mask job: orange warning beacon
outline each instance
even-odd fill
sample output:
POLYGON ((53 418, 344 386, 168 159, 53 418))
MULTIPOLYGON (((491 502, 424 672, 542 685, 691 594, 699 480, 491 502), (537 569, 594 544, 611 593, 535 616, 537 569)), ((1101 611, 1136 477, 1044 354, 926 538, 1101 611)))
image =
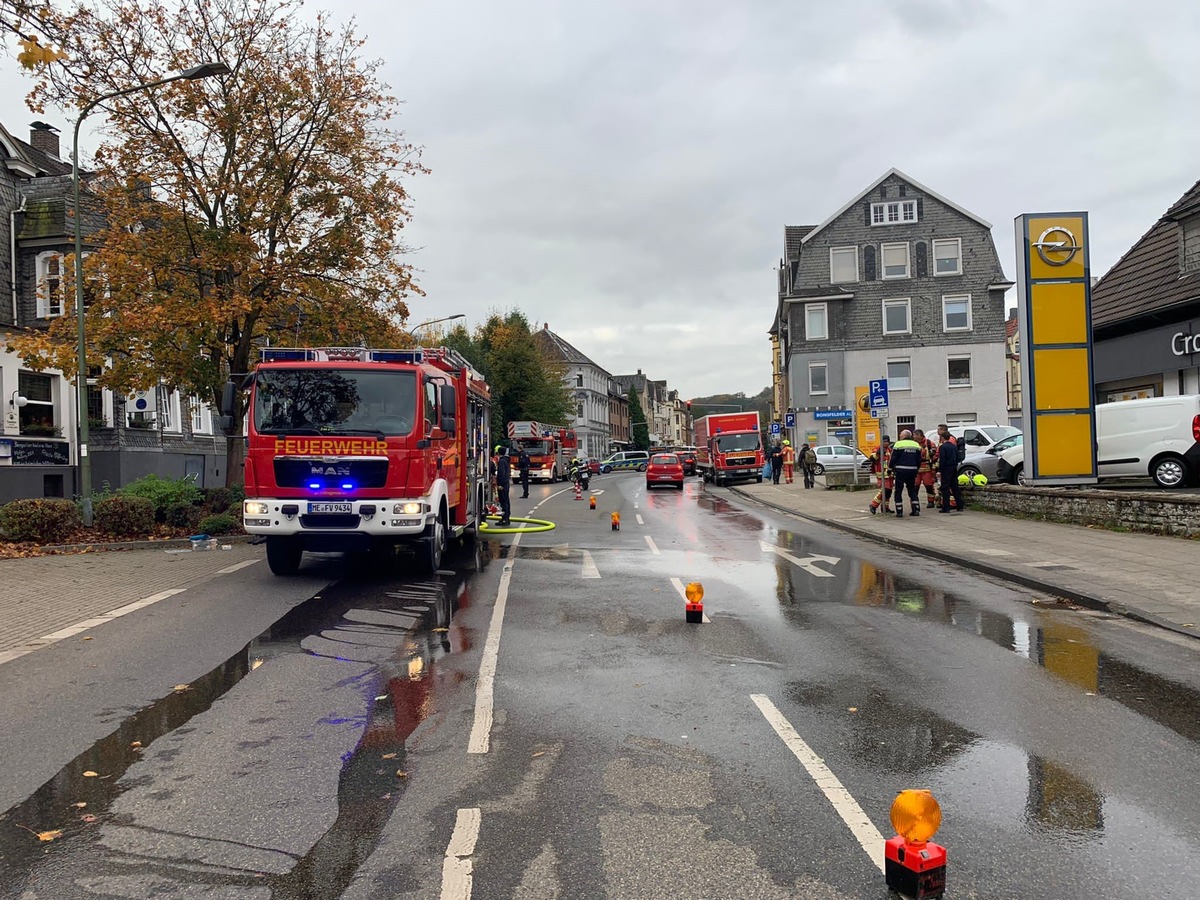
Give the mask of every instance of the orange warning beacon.
POLYGON ((891 808, 891 821, 898 834, 885 843, 885 879, 887 888, 913 900, 944 897, 946 870, 946 849, 930 840, 937 831, 941 821, 940 805, 928 790, 904 790, 899 793, 891 808))

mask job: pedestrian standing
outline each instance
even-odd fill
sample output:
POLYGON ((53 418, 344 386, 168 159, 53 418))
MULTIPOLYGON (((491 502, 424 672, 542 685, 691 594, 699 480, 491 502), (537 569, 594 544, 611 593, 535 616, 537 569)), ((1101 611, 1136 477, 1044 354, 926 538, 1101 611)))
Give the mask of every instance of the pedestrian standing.
POLYGON ((882 504, 884 512, 891 513, 892 509, 890 505, 892 493, 893 483, 890 467, 891 446, 890 439, 885 435, 882 439, 879 447, 871 458, 871 471, 874 476, 878 477, 880 485, 879 490, 869 504, 869 511, 873 516, 882 504))
POLYGON ((815 487, 815 473, 817 462, 816 454, 812 447, 806 442, 801 449, 801 461, 804 483, 804 488, 809 489, 815 487))
POLYGON ((921 460, 922 449, 919 443, 913 439, 912 432, 906 429, 900 433, 900 439, 893 445, 890 460, 895 482, 895 498, 896 516, 903 518, 904 493, 908 493, 911 515, 915 517, 920 515, 919 495, 917 484, 917 478, 921 460))
POLYGON ((950 513, 950 499, 952 495, 959 512, 963 509, 962 489, 958 482, 958 451, 957 444, 949 433, 940 431, 945 426, 939 426, 939 433, 942 439, 939 445, 939 467, 941 494, 941 500, 940 513, 950 513))
POLYGON ((523 491, 522 498, 527 498, 529 494, 529 487, 531 460, 526 448, 521 446, 519 453, 517 463, 521 485, 523 491))
MULTIPOLYGON (((955 456, 960 464, 964 458, 965 438, 960 440, 950 433, 948 426, 942 422, 937 427, 939 441, 938 446, 939 460, 941 443, 948 441, 955 447, 955 456)), ((961 508, 959 501, 961 498, 961 491, 959 496, 955 501, 955 508, 961 508)), ((939 498, 938 502, 941 503, 941 493, 940 486, 941 480, 939 475, 939 488, 938 492, 939 498)), ((938 467, 940 474, 940 461, 938 467)), ((957 478, 955 482, 957 485, 957 478)))
POLYGON ((511 461, 509 455, 502 446, 497 445, 496 484, 498 499, 501 510, 501 518, 499 524, 502 528, 510 525, 511 509, 510 493, 511 481, 511 461))
POLYGON ((787 484, 792 484, 794 472, 795 454, 794 448, 790 445, 790 440, 785 439, 783 442, 782 455, 782 460, 787 484))
POLYGON ((782 449, 778 443, 771 445, 768 460, 770 464, 771 471, 772 483, 778 485, 780 482, 783 464, 783 458, 782 449))

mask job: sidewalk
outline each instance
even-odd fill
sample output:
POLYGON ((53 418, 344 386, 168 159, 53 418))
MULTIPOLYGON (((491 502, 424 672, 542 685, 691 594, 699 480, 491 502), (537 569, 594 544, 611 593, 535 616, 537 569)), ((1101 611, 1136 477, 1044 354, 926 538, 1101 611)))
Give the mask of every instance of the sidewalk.
POLYGON ((872 492, 824 489, 819 482, 816 489, 805 490, 800 482, 791 485, 749 484, 732 487, 732 492, 811 521, 1057 595, 1087 607, 1111 611, 1200 639, 1200 543, 1182 538, 1110 531, 1080 526, 1018 519, 969 507, 962 513, 939 514, 936 510, 923 508, 919 518, 867 513, 872 492))
POLYGON ((0 560, 0 581, 4 586, 0 598, 0 663, 51 642, 44 638, 81 622, 104 616, 130 604, 165 591, 190 588, 216 577, 230 566, 264 557, 263 548, 243 542, 233 543, 230 551, 174 552, 167 548, 45 556, 0 560))

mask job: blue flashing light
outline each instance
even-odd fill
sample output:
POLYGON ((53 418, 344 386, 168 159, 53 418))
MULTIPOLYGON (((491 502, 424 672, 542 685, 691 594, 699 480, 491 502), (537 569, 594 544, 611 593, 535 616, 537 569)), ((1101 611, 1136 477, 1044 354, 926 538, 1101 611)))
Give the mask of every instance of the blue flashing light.
POLYGON ((415 364, 421 364, 424 359, 424 353, 420 348, 411 350, 373 350, 369 352, 369 359, 376 362, 393 362, 415 364))
POLYGON ((308 486, 311 490, 319 490, 322 488, 322 484, 319 482, 310 482, 308 486))
POLYGON ((263 362, 284 361, 307 361, 310 357, 310 352, 308 348, 300 349, 262 348, 260 351, 260 357, 263 362))
POLYGON ((341 484, 342 489, 347 490, 353 490, 355 486, 352 482, 345 482, 341 484))

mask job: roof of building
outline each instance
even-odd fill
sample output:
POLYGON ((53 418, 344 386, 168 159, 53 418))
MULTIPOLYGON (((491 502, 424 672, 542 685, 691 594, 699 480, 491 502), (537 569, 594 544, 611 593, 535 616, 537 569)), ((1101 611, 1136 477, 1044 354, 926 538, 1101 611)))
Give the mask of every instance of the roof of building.
POLYGON ((793 260, 798 258, 803 238, 817 227, 814 225, 785 225, 785 257, 789 260, 793 260))
POLYGON ((1015 314, 1016 310, 1012 310, 1013 314, 1006 320, 1005 324, 1006 334, 1006 338, 1011 338, 1016 334, 1018 327, 1018 320, 1015 314))
POLYGON ((781 298, 783 301, 823 299, 850 299, 855 296, 854 292, 838 286, 831 286, 827 287, 819 287, 795 289, 781 298))
POLYGON ((608 372, 560 336, 549 330, 547 324, 544 328, 534 333, 534 339, 539 341, 545 348, 557 358, 569 364, 590 366, 600 371, 607 377, 612 377, 608 372))
POLYGON ((895 176, 911 186, 971 219, 990 230, 993 226, 985 220, 915 180, 898 169, 893 167, 853 197, 832 215, 803 236, 801 243, 807 243, 829 225, 838 219, 848 210, 890 177, 895 176))
POLYGON ((46 175, 69 175, 72 170, 70 163, 59 160, 42 151, 35 148, 27 142, 14 136, 0 124, 0 160, 10 169, 23 163, 25 168, 35 170, 26 177, 36 177, 46 175))
POLYGON ((1101 327, 1200 300, 1200 270, 1181 275, 1179 238, 1180 220, 1200 213, 1200 181, 1198 181, 1125 253, 1095 285, 1092 291, 1092 318, 1094 327, 1101 327))

